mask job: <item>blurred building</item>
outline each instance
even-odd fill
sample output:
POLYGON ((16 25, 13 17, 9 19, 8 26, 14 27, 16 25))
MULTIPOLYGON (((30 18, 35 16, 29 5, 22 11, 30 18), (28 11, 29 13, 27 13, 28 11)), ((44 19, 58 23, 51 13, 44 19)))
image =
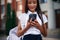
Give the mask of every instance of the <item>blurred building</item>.
MULTIPOLYGON (((40 3, 41 9, 43 12, 48 18, 48 29, 53 29, 60 28, 60 0, 41 0, 39 1, 40 3)), ((3 27, 0 28, 4 30, 5 30, 5 24, 6 23, 5 20, 7 19, 4 20, 2 19, 4 19, 6 13, 6 9, 7 3, 10 3, 13 10, 14 9, 16 12, 17 16, 18 16, 22 13, 20 12, 24 12, 25 8, 24 5, 25 7, 25 0, 1 0, 1 11, 2 9, 1 14, 1 19, 0 20, 3 20, 3 22, 2 25, 4 25, 3 27)))
POLYGON ((59 26, 60 22, 59 19, 60 21, 60 15, 59 17, 60 13, 60 0, 41 0, 41 5, 40 3, 42 11, 48 16, 48 29, 51 29, 60 28, 60 24, 59 26))

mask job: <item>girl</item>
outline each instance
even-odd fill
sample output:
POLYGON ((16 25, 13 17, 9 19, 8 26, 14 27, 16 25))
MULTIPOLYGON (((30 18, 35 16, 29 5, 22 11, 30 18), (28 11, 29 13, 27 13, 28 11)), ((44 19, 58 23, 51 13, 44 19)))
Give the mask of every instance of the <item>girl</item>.
POLYGON ((23 38, 23 40, 42 40, 41 33, 43 36, 47 36, 47 26, 46 28, 47 19, 45 15, 43 14, 42 13, 41 8, 40 10, 39 0, 26 0, 25 11, 25 13, 21 15, 19 19, 21 21, 18 23, 18 27, 17 36, 21 36, 24 35, 23 38), (37 16, 35 20, 33 22, 31 18, 29 21, 29 15, 32 14, 36 14, 37 16))

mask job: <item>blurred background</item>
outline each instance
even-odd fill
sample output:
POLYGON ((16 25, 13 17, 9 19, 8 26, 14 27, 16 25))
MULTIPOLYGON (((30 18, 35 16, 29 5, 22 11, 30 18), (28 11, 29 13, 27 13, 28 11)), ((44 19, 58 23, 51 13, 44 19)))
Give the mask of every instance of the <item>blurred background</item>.
MULTIPOLYGON (((18 22, 18 18, 20 15, 20 14, 25 12, 25 0, 0 0, 0 39, 2 40, 6 40, 6 39, 9 34, 9 30, 10 30, 15 27, 16 27, 18 22)), ((47 37, 43 37, 44 40, 60 40, 60 0, 39 0, 41 9, 44 14, 45 14, 48 19, 48 24, 47 29, 48 33, 47 37)))

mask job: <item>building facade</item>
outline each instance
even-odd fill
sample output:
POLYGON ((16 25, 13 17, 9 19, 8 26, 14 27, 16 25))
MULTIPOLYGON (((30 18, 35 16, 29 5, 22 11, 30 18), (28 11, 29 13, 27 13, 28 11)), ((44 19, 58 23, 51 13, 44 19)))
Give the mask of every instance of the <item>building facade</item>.
MULTIPOLYGON (((43 11, 46 16, 47 14, 48 20, 48 29, 53 29, 60 28, 60 1, 58 0, 40 0, 39 3, 40 1, 41 10, 43 11)), ((12 9, 14 9, 16 12, 17 16, 21 13, 19 12, 23 12, 24 14, 25 10, 25 6, 24 8, 25 4, 25 1, 27 0, 1 0, 1 6, 5 5, 4 6, 5 10, 4 8, 5 11, 2 13, 1 14, 5 13, 3 14, 6 14, 6 7, 7 3, 11 3, 12 9)), ((2 21, 2 18, 1 19, 2 21)), ((1 28, 2 28, 2 27, 1 26, 1 28)), ((4 26, 4 28, 5 28, 5 27, 4 26)))

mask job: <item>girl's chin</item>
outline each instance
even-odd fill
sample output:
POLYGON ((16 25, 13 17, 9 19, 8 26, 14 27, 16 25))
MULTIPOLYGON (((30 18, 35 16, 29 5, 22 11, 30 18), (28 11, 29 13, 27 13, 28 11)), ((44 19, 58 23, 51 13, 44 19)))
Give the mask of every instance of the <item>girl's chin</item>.
POLYGON ((33 12, 36 10, 32 9, 29 11, 33 12))

